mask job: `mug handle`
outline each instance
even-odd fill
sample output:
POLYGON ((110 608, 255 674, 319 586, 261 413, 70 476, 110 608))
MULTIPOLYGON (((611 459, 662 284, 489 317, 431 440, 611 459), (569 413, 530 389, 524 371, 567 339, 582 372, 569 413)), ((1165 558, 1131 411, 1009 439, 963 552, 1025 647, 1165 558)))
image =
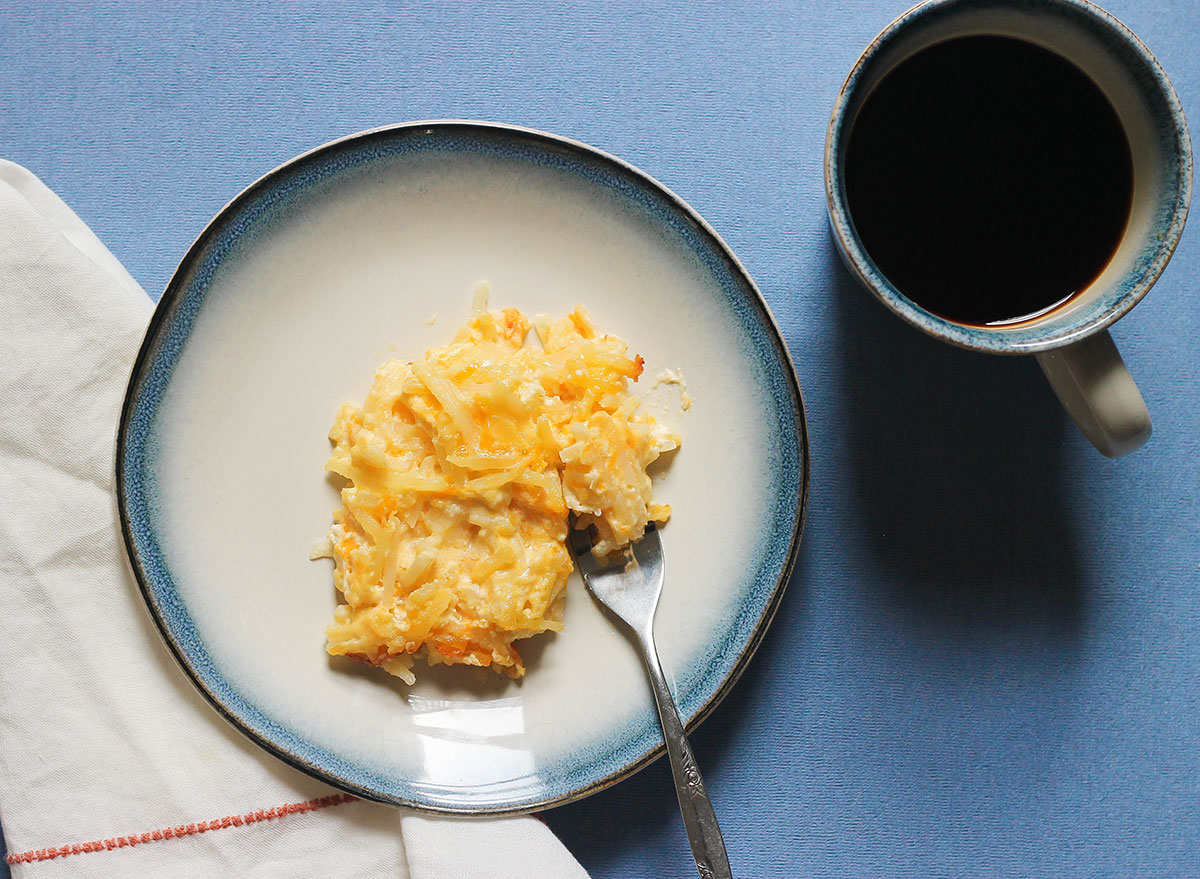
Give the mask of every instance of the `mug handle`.
POLYGON ((1087 439, 1105 456, 1115 458, 1128 454, 1143 445, 1151 435, 1151 421, 1146 405, 1108 331, 1100 331, 1072 344, 1035 355, 1052 388, 1065 408, 1087 439))

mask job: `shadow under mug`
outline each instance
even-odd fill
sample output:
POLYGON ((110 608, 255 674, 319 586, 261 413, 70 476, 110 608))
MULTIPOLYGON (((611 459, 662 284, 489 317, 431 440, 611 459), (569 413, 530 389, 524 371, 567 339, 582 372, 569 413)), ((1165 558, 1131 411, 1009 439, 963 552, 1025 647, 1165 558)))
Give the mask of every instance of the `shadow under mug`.
POLYGON ((1173 253, 1185 223, 1192 187, 1192 156, 1187 124, 1176 92, 1156 59, 1134 34, 1116 18, 1086 0, 930 0, 902 14, 881 32, 858 59, 835 101, 825 146, 825 180, 830 222, 843 259, 861 282, 902 319, 935 337, 965 348, 1000 354, 1035 354, 1055 393, 1086 437, 1105 455, 1115 458, 1139 448, 1149 437, 1152 428, 1148 411, 1106 328, 1128 312, 1149 291, 1173 253), (1132 209, 1123 238, 1100 276, 1065 304, 1042 317, 1013 326, 984 327, 957 323, 929 312, 902 294, 875 266, 858 236, 848 209, 843 173, 846 149, 855 120, 867 96, 884 76, 913 54, 941 41, 969 35, 1011 36, 1039 45, 1064 57, 1091 77, 1112 103, 1125 130, 1133 161, 1132 209))

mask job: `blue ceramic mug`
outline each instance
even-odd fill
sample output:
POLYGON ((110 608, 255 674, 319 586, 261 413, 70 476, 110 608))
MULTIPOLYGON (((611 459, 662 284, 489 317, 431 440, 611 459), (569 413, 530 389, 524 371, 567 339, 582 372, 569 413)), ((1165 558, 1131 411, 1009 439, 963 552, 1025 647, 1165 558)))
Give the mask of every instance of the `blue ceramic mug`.
POLYGON ((1164 269, 1181 235, 1190 202, 1192 171, 1190 139, 1181 104, 1166 74, 1143 43, 1115 17, 1085 0, 931 0, 908 10, 880 33, 855 63, 835 102, 826 142, 825 177, 829 213, 834 236, 849 268, 887 307, 911 324, 937 338, 959 346, 990 353, 1035 355, 1058 397, 1087 438, 1104 454, 1114 458, 1137 449, 1150 437, 1151 421, 1143 400, 1106 328, 1127 313, 1148 291, 1164 269), (973 35, 1014 36, 1055 52, 1087 73, 1111 102, 1126 132, 1133 161, 1133 191, 1130 218, 1114 254, 1098 277, 1063 306, 1039 318, 1008 326, 981 326, 958 323, 928 311, 904 295, 873 263, 857 233, 848 206, 843 172, 848 140, 863 102, 883 77, 912 55, 944 40, 973 35))

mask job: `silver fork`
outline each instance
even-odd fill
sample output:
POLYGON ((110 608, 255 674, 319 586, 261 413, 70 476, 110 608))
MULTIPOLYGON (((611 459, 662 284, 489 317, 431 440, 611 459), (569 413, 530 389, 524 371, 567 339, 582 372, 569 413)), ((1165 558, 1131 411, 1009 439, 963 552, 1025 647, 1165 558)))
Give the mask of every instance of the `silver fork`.
POLYGON ((625 550, 624 556, 615 556, 605 565, 591 553, 592 536, 583 529, 571 530, 568 545, 589 591, 631 629, 640 645, 658 712, 685 827, 700 879, 731 879, 731 870, 716 816, 686 737, 685 731, 661 667, 654 642, 653 620, 664 579, 664 561, 661 543, 654 524, 650 522, 644 536, 625 550))

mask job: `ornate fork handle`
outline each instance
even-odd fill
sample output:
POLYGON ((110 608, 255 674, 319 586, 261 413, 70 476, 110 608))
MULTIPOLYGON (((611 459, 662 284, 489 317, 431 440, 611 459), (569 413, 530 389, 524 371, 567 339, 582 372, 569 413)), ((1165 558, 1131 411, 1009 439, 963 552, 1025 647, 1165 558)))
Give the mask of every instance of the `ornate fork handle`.
POLYGON ((637 633, 658 711, 670 764, 686 831, 700 879, 732 879, 731 870, 716 815, 686 737, 684 728, 661 667, 651 631, 637 633))

